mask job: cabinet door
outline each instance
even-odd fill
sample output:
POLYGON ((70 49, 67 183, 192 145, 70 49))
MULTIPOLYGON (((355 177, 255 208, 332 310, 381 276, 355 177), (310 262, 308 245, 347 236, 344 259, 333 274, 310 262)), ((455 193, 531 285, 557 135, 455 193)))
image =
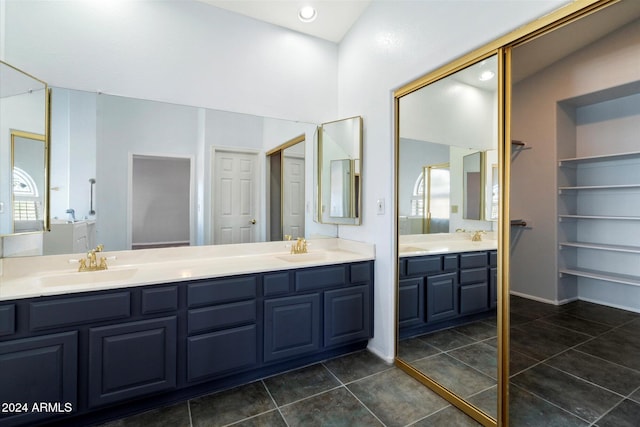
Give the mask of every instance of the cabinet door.
POLYGON ((486 311, 488 308, 488 284, 485 280, 485 282, 468 285, 460 286, 460 314, 470 314, 482 311, 486 311))
POLYGON ((26 412, 21 413, 16 411, 25 407, 11 408, 10 413, 0 411, 0 426, 24 425, 56 416, 56 413, 65 413, 77 410, 77 394, 78 340, 76 331, 28 338, 0 343, 0 404, 21 403, 27 405, 26 412), (44 404, 58 405, 43 412, 33 412, 33 404, 44 404))
POLYGON ((400 280, 399 285, 399 327, 401 328, 418 325, 424 323, 424 307, 425 305, 423 279, 417 278, 415 279, 408 279, 400 280))
POLYGON ((317 351, 320 347, 320 331, 321 327, 320 320, 320 295, 316 294, 294 296, 265 300, 264 305, 264 361, 269 362, 317 351))
POLYGON ((326 347, 360 341, 371 337, 371 294, 369 285, 361 285, 348 288, 329 291, 324 292, 324 346, 326 347))
POLYGON ((458 316, 459 308, 459 302, 457 276, 456 272, 427 277, 426 290, 427 307, 426 322, 433 322, 453 318, 458 316))
POLYGON ((93 328, 89 332, 89 406, 94 407, 173 388, 176 386, 177 321, 175 316, 93 328))
POLYGON ((187 338, 187 380, 191 382, 223 375, 230 372, 237 372, 255 366, 257 362, 257 331, 256 324, 223 330, 206 334, 198 335, 187 338))
POLYGON ((490 308, 495 308, 497 305, 497 268, 489 268, 489 302, 490 308))

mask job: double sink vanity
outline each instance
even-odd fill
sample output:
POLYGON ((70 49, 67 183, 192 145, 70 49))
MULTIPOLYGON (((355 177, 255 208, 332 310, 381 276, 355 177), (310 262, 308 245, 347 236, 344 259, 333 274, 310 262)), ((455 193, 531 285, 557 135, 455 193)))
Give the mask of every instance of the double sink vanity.
POLYGON ((97 253, 109 266, 104 270, 78 272, 79 260, 68 255, 42 256, 36 264, 29 258, 1 258, 0 295, 0 376, 4 385, 0 401, 14 403, 12 412, 0 414, 0 426, 33 425, 42 422, 85 424, 113 418, 219 390, 366 347, 373 334, 373 245, 333 238, 309 240, 307 253, 293 253, 286 242, 170 248, 97 253), (47 411, 33 411, 33 405, 49 404, 47 411))

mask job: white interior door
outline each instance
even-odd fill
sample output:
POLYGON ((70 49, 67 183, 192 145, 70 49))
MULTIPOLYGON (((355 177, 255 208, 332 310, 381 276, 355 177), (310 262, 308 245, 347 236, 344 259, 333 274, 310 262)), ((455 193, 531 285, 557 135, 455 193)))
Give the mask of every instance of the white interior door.
POLYGON ((284 165, 283 200, 283 234, 290 235, 294 238, 305 236, 305 163, 303 158, 284 156, 283 161, 284 165))
POLYGON ((258 155, 251 153, 214 150, 213 191, 212 197, 213 205, 213 244, 250 243, 257 240, 257 226, 259 197, 257 192, 258 188, 258 155))

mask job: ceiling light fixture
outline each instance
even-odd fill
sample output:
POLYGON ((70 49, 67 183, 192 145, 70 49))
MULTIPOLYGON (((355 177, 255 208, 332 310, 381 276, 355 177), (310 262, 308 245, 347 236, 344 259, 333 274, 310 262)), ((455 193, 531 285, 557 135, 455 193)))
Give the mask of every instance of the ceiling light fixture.
POLYGON ((317 16, 317 13, 315 9, 311 6, 304 6, 299 10, 298 15, 299 20, 303 22, 307 23, 311 22, 315 20, 317 16))
POLYGON ((487 81, 491 79, 495 76, 495 73, 491 71, 487 70, 487 71, 482 72, 479 77, 479 80, 482 81, 487 81))

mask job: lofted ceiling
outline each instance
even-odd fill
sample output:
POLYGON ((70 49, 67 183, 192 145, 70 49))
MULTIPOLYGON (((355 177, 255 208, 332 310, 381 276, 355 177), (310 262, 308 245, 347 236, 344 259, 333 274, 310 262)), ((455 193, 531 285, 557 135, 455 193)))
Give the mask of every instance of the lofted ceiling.
POLYGON ((246 0, 197 0, 205 3, 259 20, 330 41, 336 43, 340 42, 356 20, 360 17, 364 10, 368 7, 372 0, 246 0), (311 5, 317 10, 317 17, 313 22, 305 23, 298 19, 298 12, 301 7, 311 5))

